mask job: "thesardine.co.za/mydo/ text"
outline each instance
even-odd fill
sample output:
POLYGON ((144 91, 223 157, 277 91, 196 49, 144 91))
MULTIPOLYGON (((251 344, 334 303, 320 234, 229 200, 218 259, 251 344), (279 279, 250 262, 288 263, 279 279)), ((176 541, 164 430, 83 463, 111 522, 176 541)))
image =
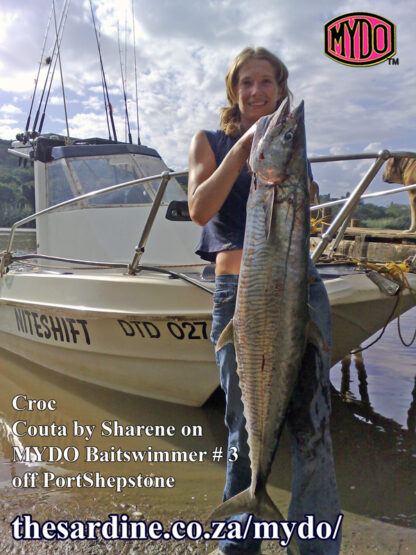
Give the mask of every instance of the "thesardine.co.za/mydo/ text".
POLYGON ((340 530, 344 514, 339 514, 334 525, 325 521, 315 522, 315 515, 305 515, 305 520, 299 522, 295 521, 273 521, 269 522, 255 521, 253 515, 249 514, 245 524, 238 521, 217 521, 211 522, 212 531, 206 531, 201 523, 195 520, 190 522, 176 521, 166 531, 161 521, 132 521, 127 514, 108 514, 108 521, 47 521, 42 524, 32 518, 31 514, 24 514, 15 518, 11 523, 12 532, 14 540, 95 540, 99 539, 110 540, 182 540, 186 539, 195 540, 203 539, 208 540, 236 539, 245 540, 252 529, 254 539, 277 540, 282 547, 286 547, 295 533, 303 540, 309 540, 318 539, 331 541, 335 540, 340 530))

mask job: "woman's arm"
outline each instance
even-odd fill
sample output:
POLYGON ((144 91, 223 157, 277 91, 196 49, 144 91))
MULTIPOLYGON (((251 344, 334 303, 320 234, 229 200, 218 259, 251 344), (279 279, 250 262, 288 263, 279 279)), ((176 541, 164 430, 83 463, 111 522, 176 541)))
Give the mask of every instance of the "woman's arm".
POLYGON ((255 124, 236 142, 217 169, 216 160, 205 133, 199 130, 192 139, 189 154, 188 201, 191 219, 199 225, 203 226, 215 215, 222 206, 245 163, 249 155, 252 141, 255 130, 255 124))

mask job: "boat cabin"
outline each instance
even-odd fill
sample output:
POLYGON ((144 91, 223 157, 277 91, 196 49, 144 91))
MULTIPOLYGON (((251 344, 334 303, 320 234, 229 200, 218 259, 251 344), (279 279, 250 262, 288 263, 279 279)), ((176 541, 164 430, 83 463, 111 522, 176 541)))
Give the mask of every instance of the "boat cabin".
MULTIPOLYGON (((41 216, 36 220, 38 253, 60 257, 111 262, 130 263, 148 217, 161 180, 157 179, 90 198, 41 216)), ((62 136, 49 135, 37 137, 30 155, 34 163, 36 210, 37 212, 84 194, 118 184, 160 174, 169 170, 156 150, 145 146, 94 139, 79 141, 67 146, 62 136)), ((170 221, 165 217, 169 202, 186 200, 186 194, 176 178, 170 178, 141 260, 142 264, 161 265, 179 265, 200 264, 202 260, 193 253, 201 231, 190 221, 170 221)), ((14 143, 12 153, 18 154, 19 146, 23 149, 23 145, 14 143)))

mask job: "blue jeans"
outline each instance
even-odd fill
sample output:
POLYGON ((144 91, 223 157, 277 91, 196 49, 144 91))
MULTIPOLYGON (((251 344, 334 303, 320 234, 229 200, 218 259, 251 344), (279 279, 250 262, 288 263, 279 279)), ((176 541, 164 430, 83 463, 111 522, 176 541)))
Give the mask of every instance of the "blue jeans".
MULTIPOLYGON (((302 521, 308 513, 315 515, 315 522, 326 521, 334 524, 340 511, 335 475, 329 426, 330 404, 330 384, 329 379, 330 353, 319 352, 308 343, 300 372, 298 382, 292 397, 286 421, 292 450, 292 496, 288 516, 289 521, 302 521)), ((234 346, 229 343, 215 354, 220 373, 220 382, 226 398, 225 423, 229 431, 228 448, 235 447, 238 453, 236 462, 228 461, 223 501, 248 488, 251 480, 251 473, 244 416, 236 364, 234 346)), ((219 336, 234 314, 238 279, 237 275, 216 275, 211 341, 216 345, 219 336)), ((331 345, 331 326, 329 302, 325 287, 312 262, 310 267, 309 304, 310 316, 319 327, 326 343, 331 345)), ((301 554, 334 555, 340 553, 341 531, 335 540, 297 540, 301 554)), ((220 541, 220 550, 229 555, 256 554, 260 549, 261 541, 250 538, 244 541, 224 540, 220 541)), ((248 515, 236 515, 229 519, 244 521, 248 515)))

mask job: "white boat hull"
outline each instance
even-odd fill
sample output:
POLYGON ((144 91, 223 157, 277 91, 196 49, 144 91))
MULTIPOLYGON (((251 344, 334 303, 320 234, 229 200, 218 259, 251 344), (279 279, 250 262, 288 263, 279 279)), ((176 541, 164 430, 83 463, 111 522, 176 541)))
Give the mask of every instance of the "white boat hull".
MULTIPOLYGON (((9 273, 0 280, 0 341, 3 348, 38 364, 61 373, 102 386, 146 397, 192 406, 201 406, 218 386, 219 382, 213 349, 210 339, 212 297, 209 293, 181 280, 157 274, 121 275, 35 274, 9 273)), ((363 274, 351 274, 325 282, 331 302, 333 321, 333 351, 332 362, 335 363, 377 331, 382 328, 393 310, 396 298, 386 296, 363 274)), ((400 304, 400 311, 404 312, 414 304, 414 298, 407 293, 400 304)), ((416 288, 416 275, 411 275, 410 281, 416 288)))

